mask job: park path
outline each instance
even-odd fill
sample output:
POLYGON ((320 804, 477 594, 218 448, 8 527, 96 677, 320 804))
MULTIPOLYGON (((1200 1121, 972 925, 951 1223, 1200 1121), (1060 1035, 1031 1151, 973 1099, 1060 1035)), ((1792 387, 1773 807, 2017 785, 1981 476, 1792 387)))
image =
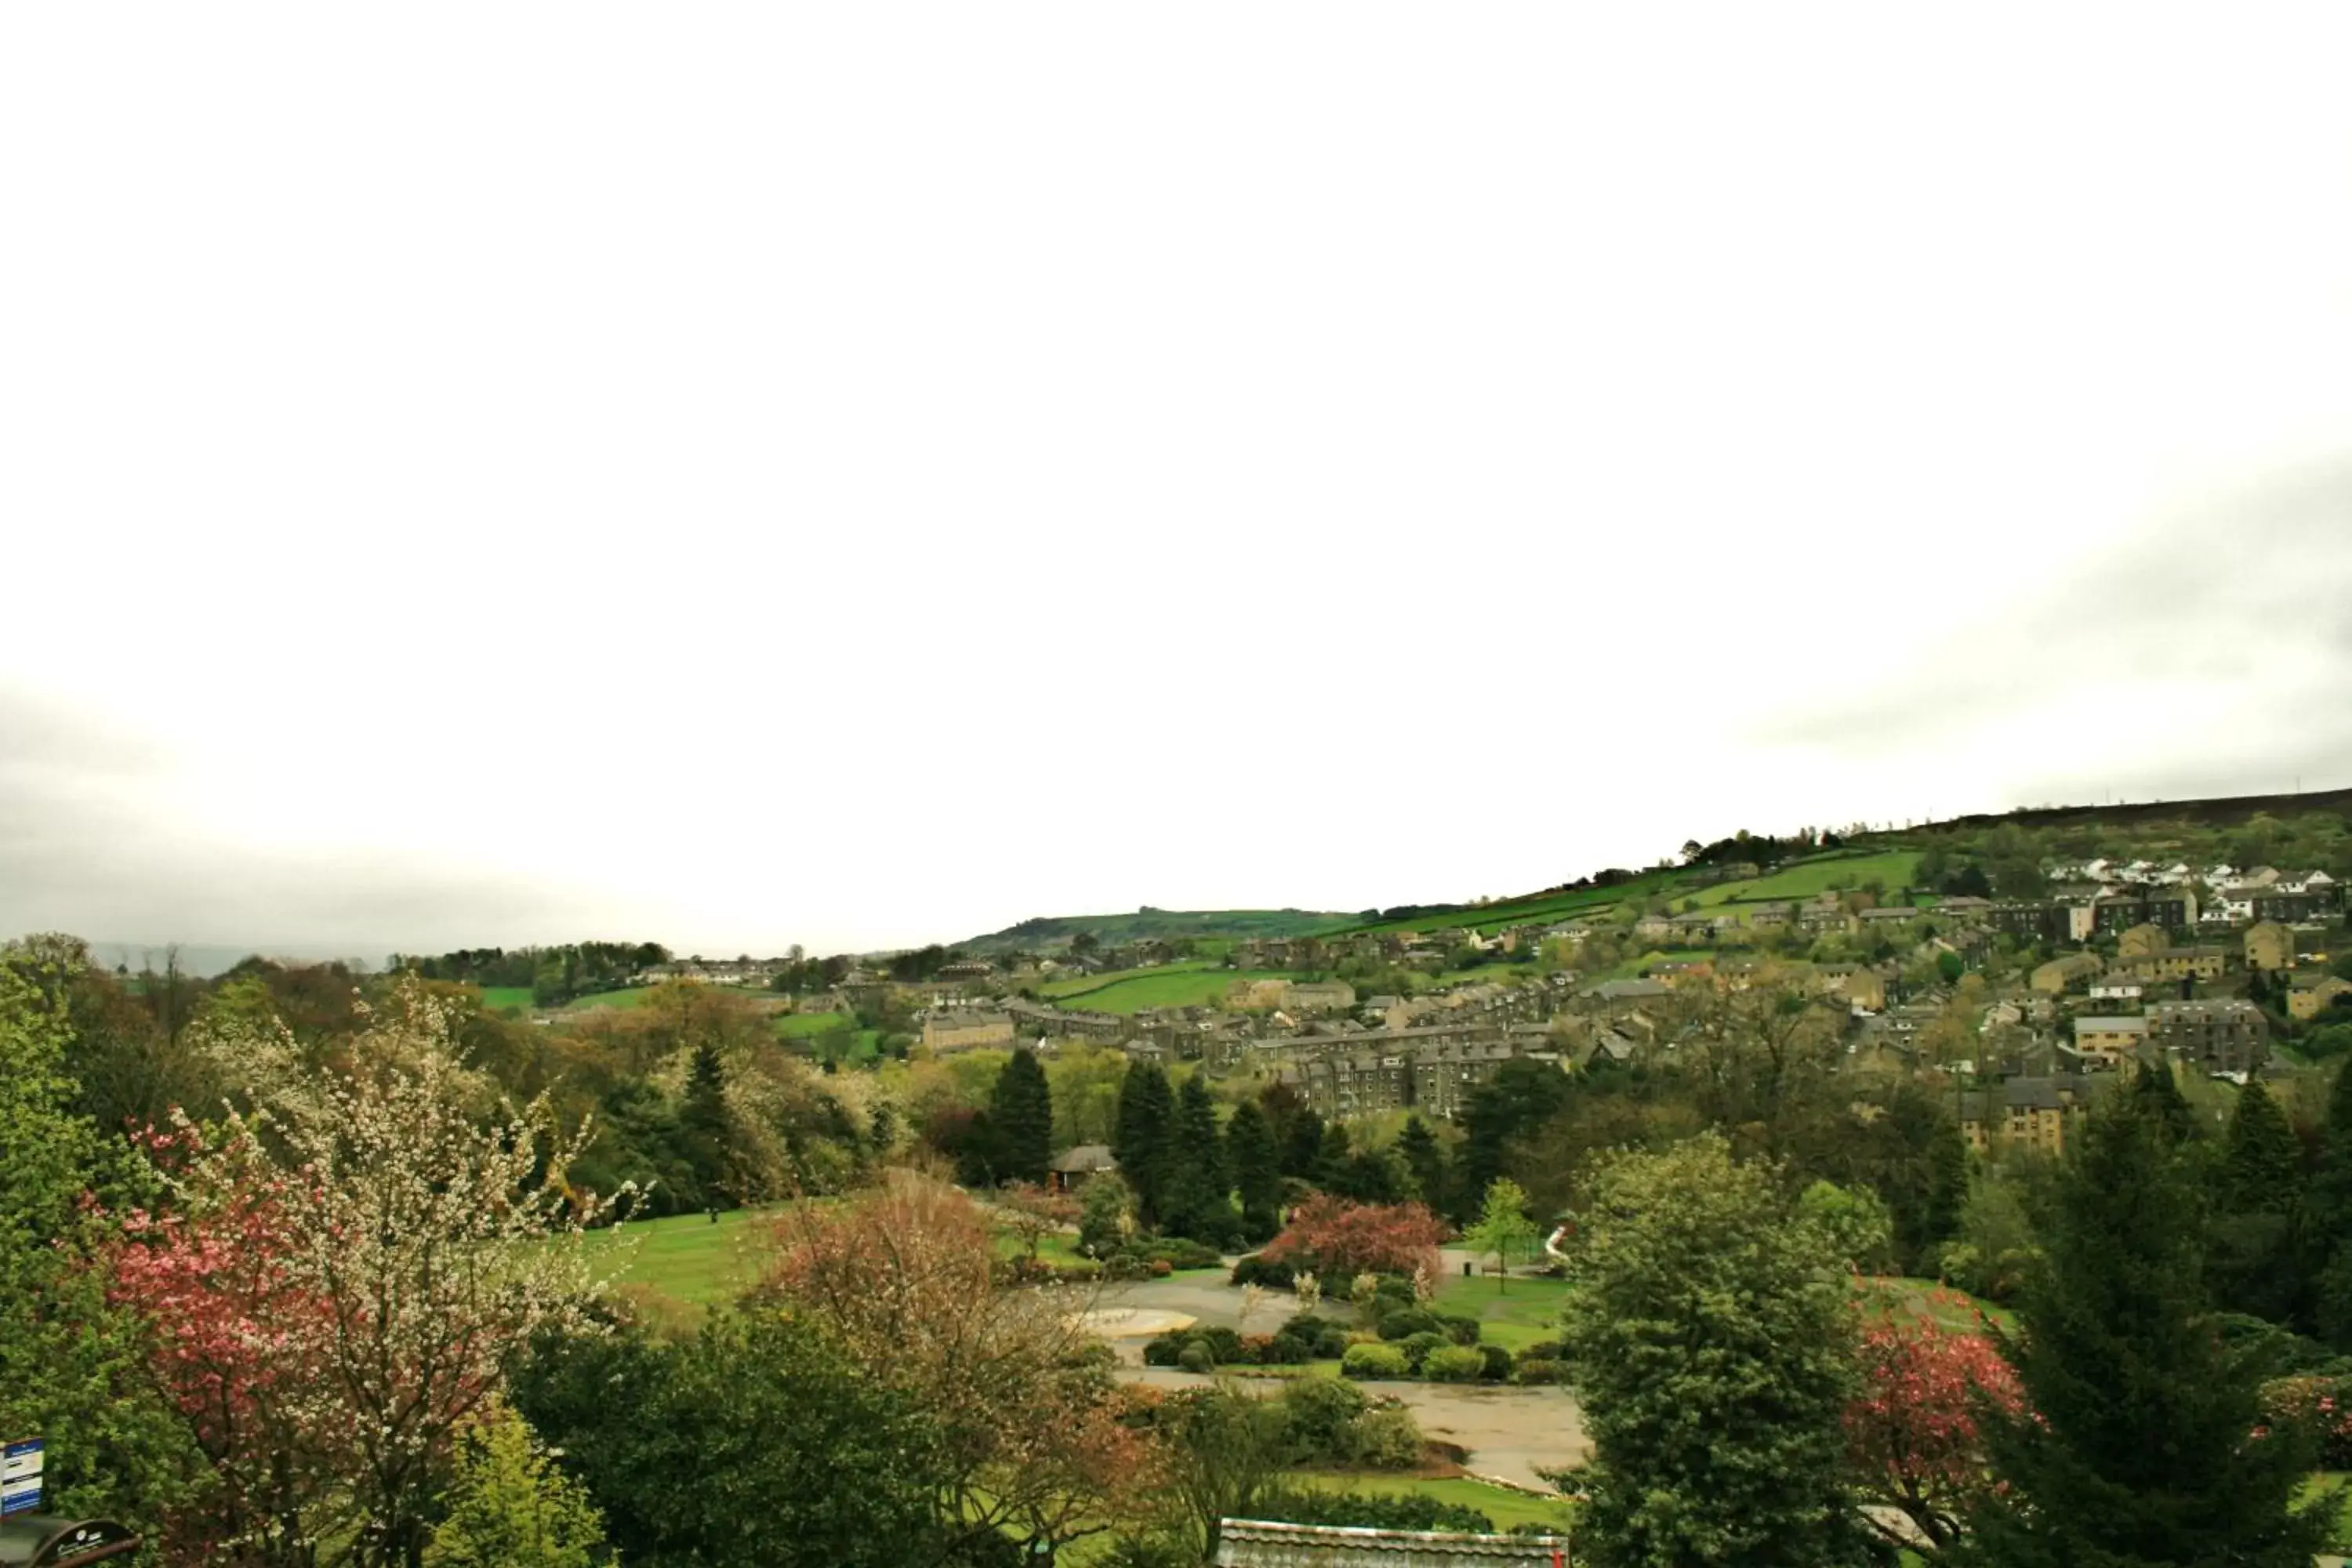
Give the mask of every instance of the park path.
MULTIPOLYGON (((1397 1397, 1412 1411, 1427 1436, 1457 1445, 1470 1452, 1465 1468, 1520 1486, 1549 1490, 1536 1468, 1557 1468, 1583 1464, 1591 1452, 1579 1407, 1571 1394, 1556 1387, 1453 1385, 1403 1382, 1364 1385, 1370 1393, 1397 1397)), ((1126 1381, 1164 1387, 1202 1386, 1217 1379, 1167 1368, 1150 1368, 1122 1363, 1118 1374, 1126 1381)), ((1280 1393, 1286 1380, 1277 1378, 1232 1378, 1232 1384, 1264 1396, 1280 1393)))

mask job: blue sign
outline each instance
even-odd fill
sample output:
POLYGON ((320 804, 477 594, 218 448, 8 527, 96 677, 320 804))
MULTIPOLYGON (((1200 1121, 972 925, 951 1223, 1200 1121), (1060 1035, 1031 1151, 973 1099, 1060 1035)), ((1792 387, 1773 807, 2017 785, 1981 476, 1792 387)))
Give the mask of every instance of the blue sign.
POLYGON ((43 1498, 44 1442, 39 1438, 13 1441, 0 1446, 0 1518, 38 1510, 43 1498))

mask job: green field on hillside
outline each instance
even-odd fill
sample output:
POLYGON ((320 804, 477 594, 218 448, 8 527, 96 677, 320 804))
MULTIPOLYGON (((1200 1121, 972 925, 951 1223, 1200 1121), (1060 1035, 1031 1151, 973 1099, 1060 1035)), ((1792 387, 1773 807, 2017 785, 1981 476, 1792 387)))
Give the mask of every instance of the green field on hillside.
POLYGON ((1874 879, 1881 881, 1891 895, 1909 883, 1921 855, 1916 850, 1889 850, 1865 855, 1833 855, 1811 858, 1758 879, 1718 884, 1692 895, 1703 908, 1735 901, 1806 899, 1829 889, 1832 884, 1856 887, 1874 879))
POLYGON ((775 1028, 779 1036, 789 1038, 809 1037, 822 1034, 851 1020, 850 1015, 839 1011, 781 1016, 775 1020, 775 1028))
POLYGON ((485 1006, 493 1011, 514 1007, 528 1010, 534 1005, 534 989, 529 986, 480 987, 485 1006))
POLYGON ((1237 971, 1198 965, 1174 965, 1086 978, 1084 982, 1057 983, 1041 989, 1054 1004, 1081 1010, 1129 1014, 1153 1007, 1219 1005, 1235 979, 1296 978, 1277 972, 1260 970, 1237 971))

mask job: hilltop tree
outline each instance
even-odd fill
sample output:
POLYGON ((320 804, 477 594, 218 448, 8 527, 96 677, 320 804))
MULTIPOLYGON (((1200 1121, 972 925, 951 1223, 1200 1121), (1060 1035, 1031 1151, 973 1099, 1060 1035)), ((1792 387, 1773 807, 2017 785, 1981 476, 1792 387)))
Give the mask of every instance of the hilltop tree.
POLYGON ((1013 1051, 992 1087, 988 1117, 998 1159, 997 1179, 1044 1184, 1052 1162, 1053 1109, 1047 1079, 1034 1054, 1025 1047, 1013 1051))
POLYGON ((2293 1505, 2315 1454, 2310 1433, 2263 1427, 2261 1351, 2225 1343, 2205 1296, 2202 1249, 2204 1206, 2178 1140, 2164 1083, 2145 1069, 2131 1091, 2095 1110, 2072 1149, 2053 1200, 2042 1251, 2017 1306, 2018 1331, 2001 1343, 2024 1394, 2017 1415, 1990 1414, 1984 1431, 1992 1470, 2003 1488, 1973 1509, 1964 1561, 2002 1568, 2230 1563, 2265 1568, 2304 1568, 2326 1538, 2323 1510, 2293 1505))
POLYGON ((1241 1206, 1244 1230, 1248 1238, 1257 1239, 1271 1236, 1278 1226, 1282 1180, 1273 1132, 1259 1105, 1254 1100, 1238 1105, 1227 1123, 1225 1136, 1241 1206))
POLYGON ((1617 1153, 1598 1165, 1572 1247, 1562 1342, 1596 1449, 1582 1476, 1590 1500, 1579 1535, 1603 1562, 1668 1568, 1700 1563, 1822 1566, 1866 1562, 1866 1530, 1849 1492, 1843 1409, 1855 1388, 1854 1318, 1832 1244, 1795 1213, 1771 1166, 1737 1163, 1721 1136, 1710 1132, 1660 1153, 1617 1153))

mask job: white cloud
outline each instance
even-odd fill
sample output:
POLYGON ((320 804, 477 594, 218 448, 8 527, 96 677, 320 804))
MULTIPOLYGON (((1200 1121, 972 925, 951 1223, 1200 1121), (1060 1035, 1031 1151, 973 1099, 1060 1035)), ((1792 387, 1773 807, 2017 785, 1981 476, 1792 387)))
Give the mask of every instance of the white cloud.
MULTIPOLYGON (((1995 807, 2128 763, 2185 778, 2177 748, 2076 720, 2069 704, 2189 713, 2231 738, 2192 762, 2232 788, 2344 759, 2284 730, 2274 660, 2143 671, 2144 655, 2211 635, 2194 574, 2163 589, 2171 642, 2127 599, 2074 622, 2063 700, 2027 653, 2053 592, 2093 595, 2189 504, 2338 457, 2352 411, 2352 212, 2336 196, 2352 144, 2342 16, 2319 7, 2170 21, 2135 8, 1973 12, 1962 24, 1865 7, 1698 12, 898 6, 697 9, 420 6, 375 18, 239 5, 121 20, 50 6, 0 19, 0 194, 21 240, 0 254, 6 595, 0 674, 159 757, 102 819, 212 866, 278 866, 335 905, 338 933, 416 946, 637 930, 707 949, 877 944, 956 935, 1040 912, 1150 903, 1360 905, 1501 892, 1657 853, 1693 833, 1995 807), (1902 720, 1899 749, 1795 744, 1857 710, 1902 720), (1925 720, 1905 693, 1958 693, 1967 723, 1925 720)), ((20 872, 0 893, 0 928, 105 918, 107 938, 294 939, 173 857, 67 859, 72 889, 20 872)), ((2306 554, 2352 531, 2335 502, 2269 537, 2311 616, 2306 554)), ((2289 637, 2305 687, 2341 662, 2289 637)))

